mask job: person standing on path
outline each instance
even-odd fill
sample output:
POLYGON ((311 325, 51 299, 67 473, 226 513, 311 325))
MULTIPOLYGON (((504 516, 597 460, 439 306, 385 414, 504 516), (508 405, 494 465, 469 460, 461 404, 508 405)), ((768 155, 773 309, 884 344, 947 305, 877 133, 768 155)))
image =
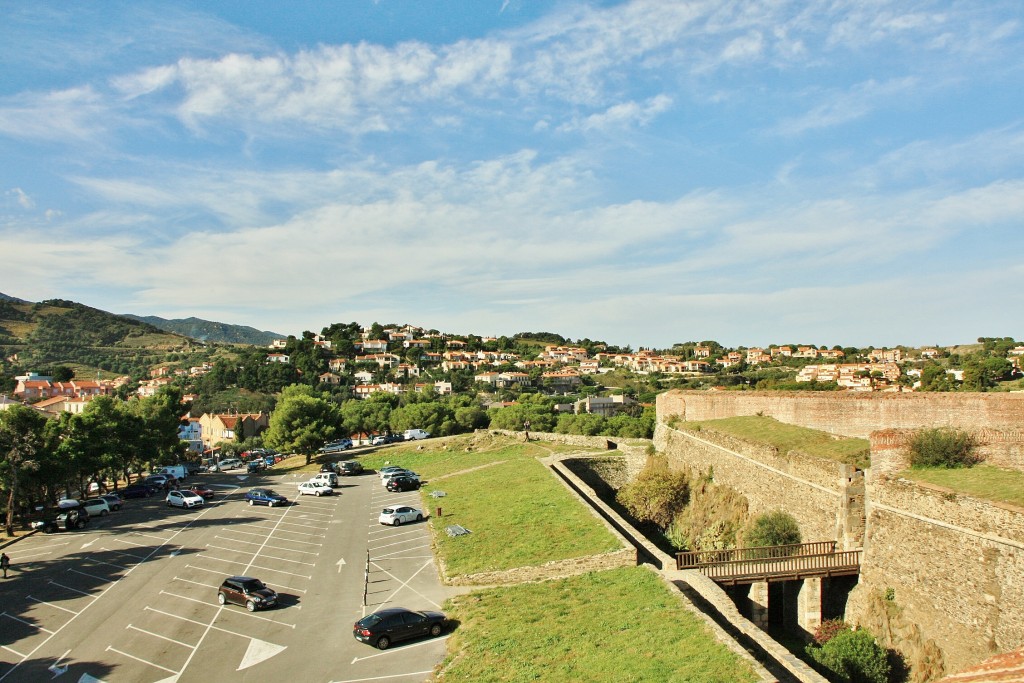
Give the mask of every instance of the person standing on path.
POLYGON ((2 568, 3 576, 6 580, 9 566, 10 566, 10 558, 5 552, 0 555, 0 568, 2 568))

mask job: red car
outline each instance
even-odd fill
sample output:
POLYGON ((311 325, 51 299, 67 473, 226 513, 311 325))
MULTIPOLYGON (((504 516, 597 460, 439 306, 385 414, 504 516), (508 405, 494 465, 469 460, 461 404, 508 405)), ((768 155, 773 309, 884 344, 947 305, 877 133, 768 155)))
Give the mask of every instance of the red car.
POLYGON ((184 489, 195 493, 205 499, 209 499, 215 496, 215 491, 202 484, 193 484, 184 489))

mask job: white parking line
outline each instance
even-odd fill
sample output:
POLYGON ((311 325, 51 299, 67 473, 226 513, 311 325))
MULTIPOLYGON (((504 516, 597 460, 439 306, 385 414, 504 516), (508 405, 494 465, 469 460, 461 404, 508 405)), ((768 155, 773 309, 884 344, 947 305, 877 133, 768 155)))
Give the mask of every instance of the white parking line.
POLYGON ((43 600, 36 598, 31 595, 25 596, 30 600, 67 612, 73 614, 78 614, 78 612, 56 604, 43 600))
POLYGON ((115 536, 110 539, 116 541, 137 547, 145 548, 150 546, 144 544, 136 543, 132 542, 120 537, 115 536))
POLYGON ((228 560, 221 558, 217 558, 209 555, 205 555, 204 559, 215 560, 231 564, 246 565, 249 567, 286 574, 306 579, 311 579, 311 576, 299 574, 254 564, 252 562, 248 563, 238 561, 228 560))
POLYGON ((166 641, 180 645, 187 648, 194 649, 195 646, 165 636, 136 627, 130 623, 125 628, 137 631, 166 641))
POLYGON ((143 560, 145 557, 130 553, 109 548, 104 546, 100 546, 100 550, 101 550, 118 555, 132 558, 136 560, 143 560))
POLYGON ((92 574, 74 569, 68 569, 69 572, 75 573, 106 583, 112 580, 108 577, 103 577, 92 574))
POLYGON ((175 676, 180 675, 180 672, 154 663, 149 661, 114 648, 111 646, 107 646, 106 650, 121 654, 121 655, 148 665, 168 672, 175 675, 175 676))
POLYGON ((395 557, 396 554, 407 552, 421 548, 429 548, 430 544, 423 544, 423 545, 411 548, 407 548, 390 554, 375 555, 373 559, 420 559, 428 557, 432 557, 432 555, 418 556, 409 556, 405 558, 399 558, 395 557))
POLYGON ((325 534, 321 533, 310 533, 287 530, 288 529, 276 529, 273 527, 260 526, 256 525, 252 525, 247 528, 268 530, 277 533, 283 533, 313 537, 325 538, 325 534))
MULTIPOLYGON (((318 551, 297 550, 297 549, 268 545, 265 547, 306 554, 320 555, 318 551)), ((224 536, 217 535, 214 539, 218 539, 251 545, 259 545, 261 544, 250 541, 245 541, 224 536)), ((302 543, 299 541, 291 541, 296 542, 302 543)), ((319 546, 323 544, 315 544, 319 546)))
POLYGON ((38 625, 11 615, 4 612, 0 616, 3 616, 26 625, 32 628, 37 630, 42 631, 48 634, 52 635, 56 632, 48 630, 43 627, 38 625))
POLYGON ((128 567, 96 559, 91 556, 88 559, 88 561, 98 564, 108 565, 109 566, 114 567, 118 569, 127 569, 128 567))
POLYGON ((97 596, 62 584, 51 580, 49 583, 60 587, 70 591, 78 593, 81 595, 95 599, 97 596))
POLYGON ((23 654, 6 645, 0 645, 0 647, 11 652, 24 660, 28 655, 23 654))
POLYGON ((190 583, 196 585, 212 589, 216 587, 213 585, 195 581, 181 577, 175 576, 172 580, 180 581, 190 583))

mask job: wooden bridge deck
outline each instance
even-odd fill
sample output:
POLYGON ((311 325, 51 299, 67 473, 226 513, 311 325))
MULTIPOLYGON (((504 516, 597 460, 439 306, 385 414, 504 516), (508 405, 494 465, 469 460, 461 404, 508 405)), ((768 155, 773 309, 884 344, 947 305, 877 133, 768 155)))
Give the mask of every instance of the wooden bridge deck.
POLYGON ((677 569, 695 569, 720 584, 731 585, 768 581, 782 581, 808 578, 856 575, 860 572, 860 550, 846 551, 836 551, 836 542, 831 541, 755 548, 677 553, 677 569))

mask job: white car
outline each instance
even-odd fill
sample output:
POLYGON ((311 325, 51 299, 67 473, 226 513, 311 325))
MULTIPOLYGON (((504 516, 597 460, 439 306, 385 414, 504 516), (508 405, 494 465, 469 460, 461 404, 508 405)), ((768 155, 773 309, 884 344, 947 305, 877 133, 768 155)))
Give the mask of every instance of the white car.
POLYGON ((421 521, 424 516, 421 510, 408 506, 384 507, 379 517, 379 524, 386 525, 398 526, 404 523, 421 521))
POLYGON ((166 500, 167 506, 186 508, 201 507, 205 505, 205 501, 203 497, 194 492, 186 490, 172 490, 167 495, 166 500))
POLYGON ((405 431, 403 435, 405 441, 419 440, 428 438, 431 434, 421 429, 410 429, 405 431))
POLYGON ((101 517, 107 515, 111 510, 108 502, 101 498, 92 498, 84 501, 82 505, 87 511, 90 516, 94 516, 101 517))
POLYGON ((298 483, 298 495, 315 495, 313 496, 329 495, 333 495, 333 489, 328 485, 320 482, 312 481, 298 483))

